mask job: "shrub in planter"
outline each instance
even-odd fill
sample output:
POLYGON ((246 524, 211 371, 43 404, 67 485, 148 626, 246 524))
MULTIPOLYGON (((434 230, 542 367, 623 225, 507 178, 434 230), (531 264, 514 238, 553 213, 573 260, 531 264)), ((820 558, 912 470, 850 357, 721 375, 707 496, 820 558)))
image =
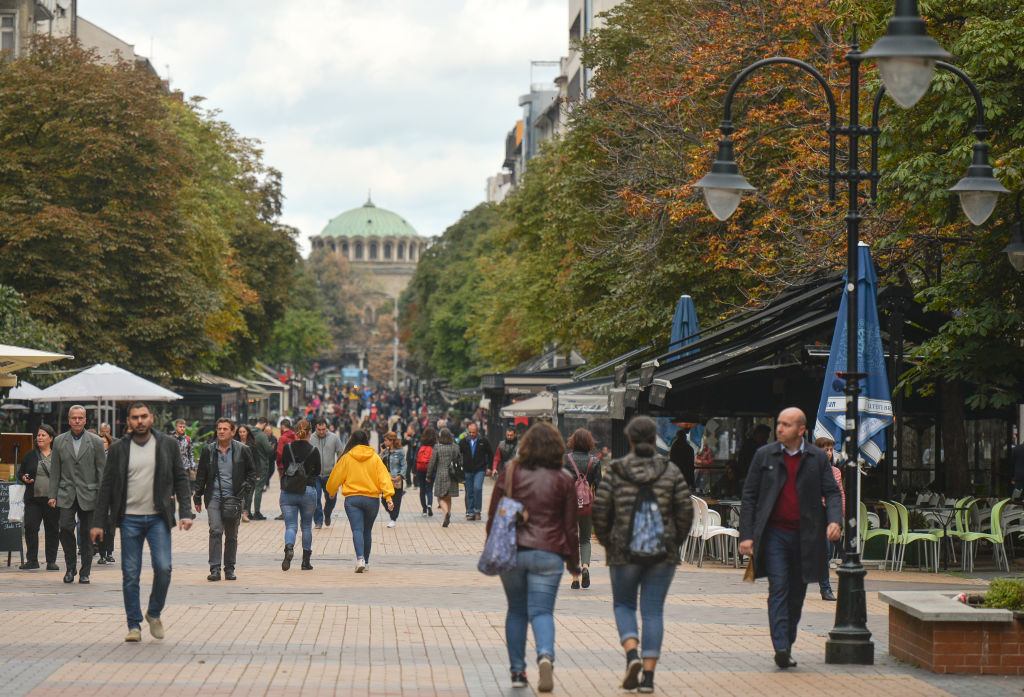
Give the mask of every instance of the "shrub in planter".
POLYGON ((1014 611, 1024 611, 1024 579, 1018 578, 996 578, 990 584, 989 589, 984 596, 983 607, 1006 609, 1014 611))

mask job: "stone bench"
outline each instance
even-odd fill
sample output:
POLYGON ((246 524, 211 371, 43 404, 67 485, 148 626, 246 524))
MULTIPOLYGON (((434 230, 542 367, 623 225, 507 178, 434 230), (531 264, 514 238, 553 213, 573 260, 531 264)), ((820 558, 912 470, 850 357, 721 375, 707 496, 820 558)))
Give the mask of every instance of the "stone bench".
POLYGON ((889 653, 894 657, 937 673, 1024 675, 1024 620, 1015 619, 1014 613, 1008 610, 971 607, 954 599, 952 593, 937 591, 893 591, 879 593, 879 599, 889 605, 889 653))

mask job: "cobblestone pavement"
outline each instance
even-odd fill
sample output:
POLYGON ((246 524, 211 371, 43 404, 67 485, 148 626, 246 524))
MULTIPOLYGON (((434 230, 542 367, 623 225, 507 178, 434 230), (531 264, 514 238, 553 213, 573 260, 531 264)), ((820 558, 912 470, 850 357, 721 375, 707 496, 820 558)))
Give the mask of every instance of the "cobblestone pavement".
MULTIPOLYGON (((460 498, 450 529, 441 529, 439 516, 421 518, 415 489, 411 490, 397 528, 386 529, 384 515, 378 518, 369 573, 355 575, 350 533, 340 506, 333 525, 314 532, 313 571, 280 571, 284 523, 270 520, 241 526, 237 582, 206 582, 207 527, 204 514, 190 532, 173 532, 175 570, 164 620, 168 637, 154 641, 144 626, 142 643, 126 645, 119 566, 94 566, 90 586, 62 584, 62 573, 0 567, 0 697, 238 695, 267 697, 371 695, 377 697, 532 695, 509 687, 503 625, 505 603, 499 580, 479 575, 474 566, 483 542, 483 523, 465 521, 460 498)), ((679 568, 666 607, 666 635, 656 678, 657 694, 750 697, 762 695, 982 696, 1021 695, 1024 682, 1021 678, 936 676, 888 657, 886 607, 877 600, 877 591, 887 589, 972 589, 983 582, 944 575, 868 571, 869 627, 874 634, 876 662, 874 666, 826 666, 823 646, 833 620, 834 604, 819 600, 816 586, 810 587, 794 655, 800 667, 785 673, 774 668, 766 618, 766 583, 742 584, 742 572, 710 562, 702 569, 685 564, 679 568)), ((611 612, 610 587, 599 544, 594 545, 593 587, 573 592, 565 575, 557 603, 555 693, 596 697, 618 695, 624 663, 611 612)), ((278 513, 276 487, 263 498, 269 518, 278 513)), ((152 578, 143 573, 143 604, 152 578)))

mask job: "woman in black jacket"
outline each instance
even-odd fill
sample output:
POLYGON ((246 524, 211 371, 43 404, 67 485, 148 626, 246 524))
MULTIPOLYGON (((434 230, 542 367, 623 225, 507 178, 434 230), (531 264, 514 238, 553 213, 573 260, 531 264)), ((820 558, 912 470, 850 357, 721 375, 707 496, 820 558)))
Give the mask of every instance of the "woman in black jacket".
POLYGON ((310 422, 303 418, 295 426, 296 440, 286 445, 282 453, 282 461, 286 474, 291 463, 300 463, 300 474, 305 476, 306 484, 304 493, 294 493, 285 490, 286 482, 282 476, 282 488, 279 501, 285 522, 285 551, 282 563, 282 570, 288 571, 294 554, 294 546, 301 518, 301 529, 303 554, 301 566, 302 570, 311 570, 311 551, 313 518, 316 502, 316 477, 321 473, 321 461, 319 452, 309 441, 312 430, 310 422))
POLYGON ((638 415, 624 429, 632 450, 626 457, 613 461, 604 473, 596 494, 593 509, 593 523, 596 536, 605 549, 612 587, 614 615, 622 646, 626 652, 627 667, 622 687, 645 693, 653 693, 654 671, 660 652, 664 629, 663 612, 665 598, 680 559, 680 547, 689 532, 692 515, 692 505, 686 480, 678 468, 656 451, 657 426, 653 419, 638 415), (652 541, 660 543, 662 556, 645 555, 637 547, 652 541), (637 652, 641 646, 636 617, 638 591, 642 598, 642 655, 637 652), (653 518, 661 519, 661 537, 652 534, 643 539, 643 522, 648 524, 647 530, 654 532, 653 518), (637 515, 645 499, 648 504, 657 503, 657 516, 637 515), (634 517, 641 526, 640 535, 634 527, 634 517))
MULTIPOLYGON (((601 477, 601 466, 599 457, 592 454, 595 448, 595 444, 592 434, 586 429, 576 429, 569 439, 564 468, 572 477, 574 482, 580 477, 585 478, 592 492, 599 485, 601 477)), ((590 584, 589 564, 591 560, 592 514, 592 504, 580 508, 578 516, 581 574, 572 574, 571 589, 589 588, 590 584)))
POLYGON ((45 532, 45 554, 47 570, 59 570, 56 560, 59 539, 58 530, 59 510, 48 505, 48 499, 56 496, 56 485, 51 486, 49 475, 50 463, 52 452, 51 448, 55 433, 49 425, 41 424, 36 434, 36 448, 25 455, 21 462, 17 477, 18 481, 26 486, 24 498, 24 531, 26 543, 26 559, 18 568, 23 569, 38 569, 39 526, 41 522, 45 532))

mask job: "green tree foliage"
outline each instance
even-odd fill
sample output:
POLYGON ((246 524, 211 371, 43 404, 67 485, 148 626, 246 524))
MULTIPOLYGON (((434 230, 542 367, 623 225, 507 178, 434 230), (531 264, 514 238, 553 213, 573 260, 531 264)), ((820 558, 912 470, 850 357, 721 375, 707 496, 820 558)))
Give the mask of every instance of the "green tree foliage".
POLYGON ((305 367, 331 345, 331 338, 321 313, 315 310, 291 307, 287 309, 283 318, 274 325, 271 336, 271 340, 265 351, 265 357, 272 362, 305 367))
POLYGON ((410 362, 421 375, 427 377, 447 377, 457 386, 475 384, 486 366, 481 360, 471 331, 491 304, 500 300, 500 295, 481 294, 484 278, 489 272, 504 275, 504 271, 489 261, 495 253, 493 235, 501 220, 494 206, 481 204, 467 213, 422 254, 416 272, 400 301, 400 319, 405 332, 402 337, 410 353, 410 362))
POLYGON ((199 369, 246 364, 282 313, 296 255, 293 232, 274 224, 280 200, 279 174, 261 164, 259 149, 194 103, 182 104, 166 94, 157 80, 130 64, 100 65, 96 56, 70 40, 37 39, 25 58, 0 62, 0 251, 4 258, 0 279, 25 295, 31 315, 54 324, 66 338, 66 350, 83 363, 111 360, 152 376, 192 374, 199 369))
MULTIPOLYGON (((0 284, 0 343, 46 351, 64 352, 64 338, 60 331, 51 325, 32 317, 28 310, 26 301, 22 295, 9 286, 0 284)), ((45 385, 51 382, 42 376, 32 378, 37 385, 45 385)), ((28 371, 23 372, 22 377, 28 377, 28 371)))

